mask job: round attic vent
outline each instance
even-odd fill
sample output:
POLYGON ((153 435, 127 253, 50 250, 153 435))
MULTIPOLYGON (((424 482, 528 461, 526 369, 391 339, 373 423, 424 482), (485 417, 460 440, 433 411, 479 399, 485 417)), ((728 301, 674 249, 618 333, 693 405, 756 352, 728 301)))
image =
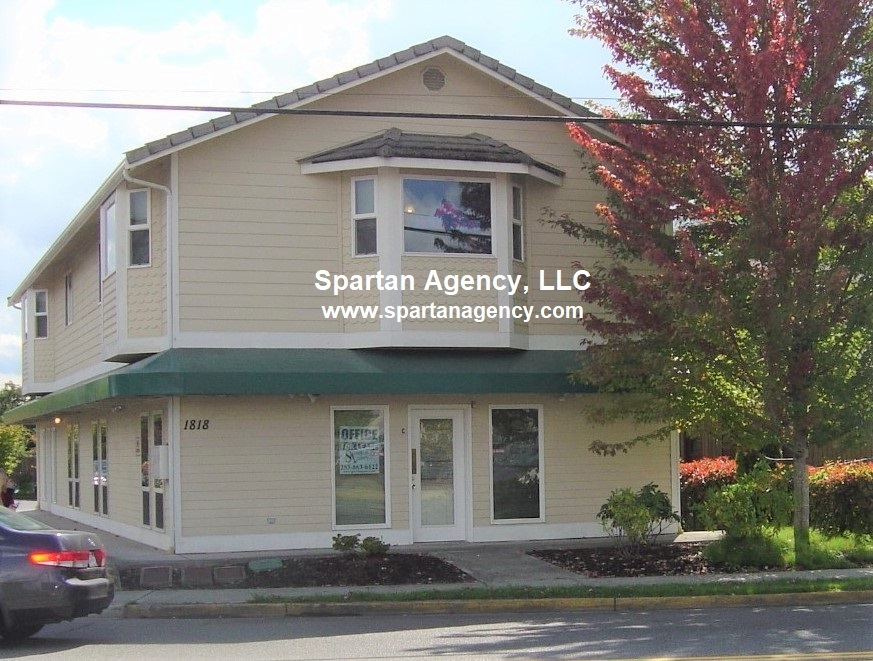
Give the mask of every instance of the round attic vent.
POLYGON ((422 82, 427 89, 433 92, 439 91, 443 89, 445 85, 446 79, 444 72, 438 68, 434 67, 429 67, 422 73, 422 82))

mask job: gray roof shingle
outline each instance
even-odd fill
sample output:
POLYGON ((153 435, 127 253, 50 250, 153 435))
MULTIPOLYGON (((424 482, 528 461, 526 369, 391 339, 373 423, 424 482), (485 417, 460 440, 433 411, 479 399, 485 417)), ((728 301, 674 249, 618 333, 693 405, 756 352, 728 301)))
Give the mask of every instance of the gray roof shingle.
POLYGON ((373 157, 419 158, 499 163, 515 163, 535 166, 559 176, 564 176, 564 172, 556 167, 537 160, 527 154, 504 143, 485 135, 474 133, 463 136, 409 133, 396 128, 391 128, 374 136, 315 154, 300 160, 304 163, 324 163, 373 157))
MULTIPOLYGON (((450 36, 443 36, 438 38, 416 45, 370 63, 272 98, 251 107, 260 111, 285 108, 312 96, 364 79, 381 71, 393 68, 411 60, 445 49, 449 49, 511 81, 534 94, 566 110, 572 115, 596 117, 595 113, 581 105, 490 57, 450 36)), ((262 112, 236 112, 211 120, 129 151, 125 154, 127 163, 131 165, 167 150, 185 143, 245 122, 260 116, 262 112)))

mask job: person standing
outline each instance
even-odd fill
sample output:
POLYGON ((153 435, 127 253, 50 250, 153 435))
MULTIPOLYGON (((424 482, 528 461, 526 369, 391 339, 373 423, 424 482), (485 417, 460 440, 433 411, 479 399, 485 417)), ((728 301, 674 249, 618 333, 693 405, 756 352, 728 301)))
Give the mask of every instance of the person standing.
POLYGON ((15 485, 12 479, 1 466, 0 469, 0 499, 2 499, 2 506, 14 509, 15 507, 14 501, 15 485))

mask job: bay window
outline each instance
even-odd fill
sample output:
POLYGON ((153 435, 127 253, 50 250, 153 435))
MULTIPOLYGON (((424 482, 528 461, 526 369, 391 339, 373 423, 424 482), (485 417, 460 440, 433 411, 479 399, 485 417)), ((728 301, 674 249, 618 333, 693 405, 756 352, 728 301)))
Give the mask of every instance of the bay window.
POLYGON ((405 253, 446 253, 492 255, 492 206, 490 182, 437 179, 422 179, 405 178, 402 183, 403 227, 405 253))
POLYGON ((134 190, 129 192, 129 220, 128 224, 129 238, 129 266, 148 266, 150 262, 150 217, 149 190, 134 190))
POLYGON ((354 255, 372 255, 377 253, 376 189, 374 178, 362 178, 352 180, 352 228, 354 251, 354 255))

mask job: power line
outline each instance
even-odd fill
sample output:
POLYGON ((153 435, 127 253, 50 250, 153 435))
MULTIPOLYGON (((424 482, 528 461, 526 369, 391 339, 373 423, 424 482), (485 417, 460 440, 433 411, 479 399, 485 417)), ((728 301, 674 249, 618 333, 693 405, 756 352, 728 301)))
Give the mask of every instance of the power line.
POLYGON ((597 115, 577 116, 481 114, 477 113, 441 113, 386 111, 322 110, 307 108, 298 108, 179 105, 91 102, 39 101, 0 99, 0 105, 94 109, 190 111, 234 114, 239 119, 262 115, 298 115, 342 117, 433 119, 484 121, 547 122, 565 123, 570 122, 594 124, 626 124, 689 127, 724 128, 763 128, 843 131, 873 131, 873 122, 848 123, 720 120, 670 119, 614 117, 606 117, 597 115))

